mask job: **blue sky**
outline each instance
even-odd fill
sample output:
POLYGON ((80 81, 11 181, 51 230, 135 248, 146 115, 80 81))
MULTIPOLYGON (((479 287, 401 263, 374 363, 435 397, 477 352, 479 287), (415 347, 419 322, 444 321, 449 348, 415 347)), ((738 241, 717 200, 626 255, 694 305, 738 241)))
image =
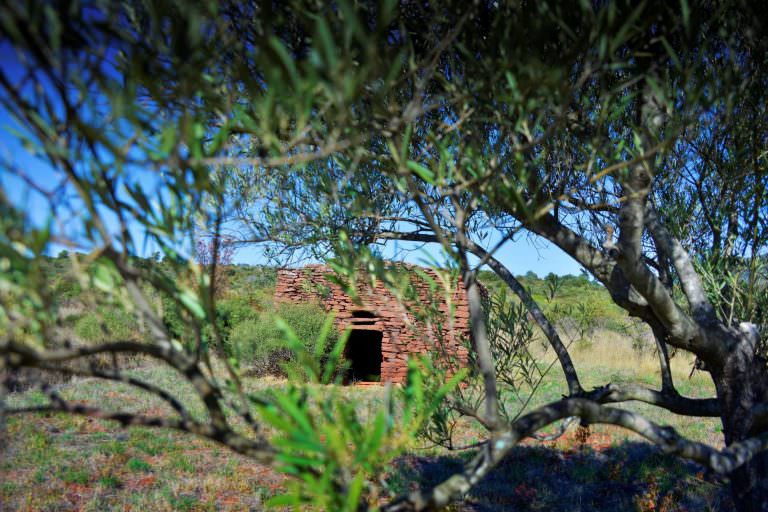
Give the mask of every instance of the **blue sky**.
MULTIPOLYGON (((521 235, 518 239, 507 243, 497 252, 497 256, 514 274, 523 274, 529 271, 533 271, 542 276, 551 272, 557 274, 579 274, 580 266, 558 248, 545 241, 521 235)), ((11 162, 23 170, 41 186, 48 187, 54 185, 57 174, 46 162, 42 161, 24 149, 13 132, 16 128, 14 120, 4 110, 0 108, 0 158, 11 162)), ((48 207, 44 199, 17 177, 10 173, 4 166, 0 166, 0 184, 9 198, 29 215, 33 222, 41 224, 47 221, 49 217, 48 207)), ((390 242, 382 249, 385 257, 396 256, 412 263, 423 263, 431 259, 442 260, 439 248, 435 245, 427 245, 404 242, 390 242)), ((265 262, 258 247, 244 247, 239 249, 235 255, 235 263, 259 264, 265 262)), ((150 244, 140 249, 145 255, 150 255, 156 249, 150 244)), ((63 247, 54 245, 48 251, 54 255, 63 247)))
MULTIPOLYGON (((579 274, 580 266, 558 248, 540 239, 536 240, 522 235, 518 239, 507 243, 497 252, 497 256, 514 274, 523 274, 529 271, 533 271, 542 276, 551 272, 557 274, 579 274)), ((0 152, 4 158, 9 158, 43 186, 51 184, 56 174, 48 165, 26 152, 8 130, 10 120, 4 112, 0 112, 0 152)), ((5 168, 0 168, 0 185, 11 200, 28 213, 35 223, 45 223, 48 219, 48 208, 46 202, 19 179, 11 174, 5 168)), ((394 256, 412 263, 423 263, 431 259, 442 260, 438 245, 426 245, 407 242, 389 242, 383 249, 383 255, 390 258, 394 256)), ((235 254, 235 263, 259 264, 265 262, 258 247, 242 247, 235 254)), ((151 244, 140 249, 145 255, 149 255, 155 250, 151 244)), ((50 252, 54 254, 61 250, 62 246, 52 246, 50 252)))
MULTIPOLYGON (((55 185, 59 174, 46 162, 37 157, 24 148, 17 137, 18 125, 5 109, 0 106, 0 163, 0 185, 10 200, 27 213, 34 223, 43 224, 50 220, 50 212, 45 200, 5 167, 9 163, 24 171, 34 182, 47 189, 55 185)), ((497 252, 497 256, 515 275, 533 271, 542 276, 551 272, 557 274, 579 274, 580 266, 558 248, 541 239, 535 240, 529 237, 521 236, 516 240, 509 242, 497 252)), ((423 263, 430 260, 442 261, 439 248, 435 245, 425 245, 403 242, 389 242, 383 249, 383 255, 390 258, 395 257, 414 263, 423 263)), ((13 79, 19 72, 18 63, 12 50, 7 44, 0 44, 0 65, 5 73, 13 79)), ((258 247, 242 247, 235 255, 235 263, 259 264, 265 262, 258 247)), ((130 178, 139 180, 150 189, 154 180, 138 169, 130 178)), ((140 245, 138 249, 142 255, 151 255, 155 249, 151 244, 141 245, 142 233, 135 233, 140 245)), ((54 245, 48 250, 52 254, 57 253, 63 247, 54 245)), ((490 244, 496 243, 491 239, 490 244)))
MULTIPOLYGON (((534 242, 521 236, 521 240, 509 242, 496 253, 497 258, 515 274, 519 275, 532 271, 541 276, 551 273, 562 275, 570 274, 579 275, 581 268, 575 261, 558 248, 547 242, 540 239, 534 242)), ((426 264, 432 260, 442 261, 441 251, 436 244, 425 245, 406 242, 389 242, 382 251, 385 257, 390 258, 402 259, 408 262, 418 264, 426 264)), ((236 263, 260 263, 264 261, 257 247, 245 247, 238 250, 234 257, 236 263)))

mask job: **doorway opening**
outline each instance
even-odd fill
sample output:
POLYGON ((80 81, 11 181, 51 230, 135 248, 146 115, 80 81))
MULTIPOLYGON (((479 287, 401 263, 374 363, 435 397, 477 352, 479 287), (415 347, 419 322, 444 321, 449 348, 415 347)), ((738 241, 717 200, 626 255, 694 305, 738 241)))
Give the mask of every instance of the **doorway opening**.
POLYGON ((351 383, 359 381, 370 382, 377 382, 381 381, 382 345, 383 336, 382 331, 366 329, 353 329, 350 333, 345 350, 345 356, 350 365, 344 382, 351 383))

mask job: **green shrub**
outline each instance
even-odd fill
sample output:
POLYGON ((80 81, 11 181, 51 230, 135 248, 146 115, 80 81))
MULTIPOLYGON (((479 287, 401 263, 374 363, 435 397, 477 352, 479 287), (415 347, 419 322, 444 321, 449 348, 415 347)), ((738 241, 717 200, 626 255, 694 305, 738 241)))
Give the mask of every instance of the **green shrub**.
POLYGON ((164 293, 161 297, 162 316, 162 320, 169 334, 173 337, 182 340, 187 338, 186 335, 191 333, 186 322, 182 316, 181 309, 175 301, 164 293))
POLYGON ((81 285, 77 280, 64 278, 59 278, 54 286, 52 295, 56 297, 60 301, 75 299, 79 298, 83 292, 81 285))
POLYGON ((90 475, 86 468, 74 467, 66 467, 61 470, 60 477, 64 482, 72 484, 79 484, 83 485, 89 483, 90 479, 90 475))
POLYGON ((99 340, 103 338, 104 334, 101 328, 101 321, 95 313, 86 313, 78 319, 75 325, 75 334, 82 340, 91 342, 99 340))
POLYGON ((234 357, 241 361, 245 362, 253 359, 257 356, 257 352, 263 352, 264 344, 260 344, 255 342, 257 335, 261 327, 261 322, 255 318, 253 319, 247 319, 235 325, 230 334, 228 341, 225 345, 227 355, 234 357))
MULTIPOLYGON (((304 343, 308 345, 314 344, 318 335, 326 319, 327 314, 323 308, 317 304, 313 303, 298 304, 288 303, 280 303, 276 309, 276 314, 284 320, 304 343)), ((333 333, 329 338, 329 345, 338 339, 338 333, 333 333)), ((267 319, 270 325, 274 326, 274 315, 268 315, 267 319)), ((284 337, 280 331, 280 341, 284 340, 284 337)))
MULTIPOLYGON (((249 299, 243 297, 232 297, 216 301, 216 324, 225 346, 226 347, 233 328, 237 325, 250 319, 254 319, 259 315, 249 299)), ((164 296, 162 300, 162 316, 164 324, 172 336, 183 343, 192 344, 195 338, 190 321, 182 313, 177 303, 171 298, 164 296)), ((215 338, 211 324, 207 325, 203 328, 202 335, 203 339, 218 351, 219 347, 215 347, 215 338)))
POLYGON ((275 289, 277 270, 272 267, 244 265, 232 265, 227 268, 227 273, 234 290, 248 290, 249 293, 263 289, 275 289))
POLYGON ((100 311, 111 339, 126 339, 139 337, 137 321, 135 317, 122 309, 106 308, 100 311))
MULTIPOLYGON (((287 348, 284 334, 276 325, 275 318, 280 317, 287 323, 310 352, 315 352, 315 344, 327 316, 325 311, 318 305, 313 303, 303 304, 281 303, 275 307, 262 311, 256 316, 244 319, 233 326, 225 345, 227 355, 237 358, 241 364, 248 366, 257 374, 284 374, 286 365, 292 364, 292 352, 287 348)), ((338 339, 338 332, 333 329, 326 342, 326 348, 330 349, 338 339)))
POLYGON ((76 336, 82 340, 88 342, 99 342, 132 339, 137 339, 140 334, 136 326, 137 324, 136 319, 130 314, 120 309, 103 307, 94 312, 86 313, 79 318, 76 322, 74 328, 76 336))
POLYGON ((114 489, 120 487, 121 482, 115 475, 109 474, 110 475, 103 476, 99 478, 98 483, 103 487, 114 489))
POLYGON ((234 327, 248 320, 257 319, 258 313, 249 300, 242 297, 235 298, 230 298, 217 301, 216 305, 217 323, 226 343, 234 327))

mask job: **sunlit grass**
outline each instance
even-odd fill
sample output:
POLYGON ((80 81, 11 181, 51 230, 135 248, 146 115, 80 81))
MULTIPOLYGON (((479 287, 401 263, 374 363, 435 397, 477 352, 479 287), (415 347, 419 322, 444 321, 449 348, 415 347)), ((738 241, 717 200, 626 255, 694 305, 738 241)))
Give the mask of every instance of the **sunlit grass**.
MULTIPOLYGON (((147 428, 120 429, 114 423, 56 414, 9 417, 7 427, 7 443, 0 465, 0 497, 13 510, 259 510, 265 499, 279 492, 284 478, 271 468, 254 463, 216 444, 181 433, 147 428)), ((622 441, 641 441, 637 436, 612 427, 594 427, 590 443, 615 451, 625 469, 601 466, 608 458, 599 452, 581 452, 572 434, 538 449, 550 451, 529 451, 539 443, 529 441, 517 453, 527 457, 525 465, 505 464, 500 472, 470 496, 470 500, 501 510, 527 501, 555 509, 571 497, 574 485, 597 492, 598 481, 608 478, 612 492, 621 492, 622 486, 630 486, 640 499, 649 492, 688 493, 669 478, 654 478, 652 468, 660 454, 655 448, 622 448, 622 441), (546 483, 546 477, 536 472, 554 463, 571 489, 558 496, 557 485, 546 483), (569 453, 582 453, 579 463, 555 462, 569 459, 569 453), (550 456, 552 450, 565 456, 550 456)), ((657 359, 653 352, 639 353, 633 349, 630 341, 612 333, 598 332, 588 345, 573 347, 572 354, 585 388, 612 382, 636 382, 657 388, 660 382, 657 359)), ((154 415, 170 415, 173 411, 163 401, 124 384, 78 378, 59 387, 62 395, 67 399, 92 403, 108 410, 122 409, 154 415)), ((440 449, 418 450, 402 459, 390 475, 392 490, 412 484, 414 466, 426 470, 423 485, 442 475, 462 459, 440 449)), ((642 413, 658 423, 671 425, 692 439, 720 444, 722 439, 718 420, 680 417, 641 403, 628 403, 621 406, 642 413)), ((173 391, 196 417, 204 417, 204 409, 189 385, 174 370, 152 364, 131 370, 131 374, 173 391)), ((694 502, 720 499, 721 486, 695 477, 695 466, 673 461, 663 462, 669 475, 676 475, 694 493, 684 499, 694 502)), ((696 371, 689 379, 693 361, 678 354, 672 361, 673 375, 680 391, 689 396, 713 396, 714 391, 705 374, 696 371)), ((567 388, 555 365, 540 386, 529 408, 560 398, 567 388)), ((383 387, 346 387, 343 395, 358 402, 362 415, 382 402, 383 387)), ((250 394, 285 386, 285 380, 270 378, 244 378, 244 387, 250 394)), ((38 390, 9 395, 9 406, 41 404, 47 399, 38 390)), ((469 420, 457 432, 467 445, 483 439, 483 431, 469 420)), ((542 362, 548 361, 553 354, 541 351, 542 362)), ((634 498, 615 501, 624 505, 635 503, 634 498)))

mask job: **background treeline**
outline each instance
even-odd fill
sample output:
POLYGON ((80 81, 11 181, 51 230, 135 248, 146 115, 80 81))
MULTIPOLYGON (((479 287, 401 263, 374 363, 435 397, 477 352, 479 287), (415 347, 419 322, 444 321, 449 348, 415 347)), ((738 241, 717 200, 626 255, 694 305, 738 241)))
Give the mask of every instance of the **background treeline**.
MULTIPOLYGON (((276 316, 282 317, 300 338, 310 345, 314 343, 326 317, 325 312, 319 304, 277 304, 273 299, 276 276, 276 268, 254 265, 225 265, 220 268, 222 285, 217 293, 216 308, 218 340, 210 325, 202 332, 204 342, 213 347, 220 355, 231 357, 247 366, 248 371, 257 375, 284 374, 287 366, 292 364, 292 352, 285 347, 283 334, 275 323, 276 316)), ((71 255, 63 251, 58 256, 47 258, 44 270, 49 294, 58 302, 61 319, 57 339, 62 342, 97 343, 120 340, 149 341, 150 334, 137 315, 125 309, 121 301, 76 279, 71 255)), ((195 339, 191 321, 180 304, 148 287, 144 291, 156 308, 169 332, 175 339, 193 346, 195 339)), ((161 274, 169 263, 158 256, 147 258, 135 258, 133 265, 151 267, 161 274)), ((334 341, 339 334, 332 332, 330 341, 334 341)))
MULTIPOLYGON (((286 364, 291 364, 291 353, 284 345, 283 334, 273 322, 278 315, 307 343, 313 343, 325 319, 325 312, 319 304, 296 304, 274 303, 276 269, 268 266, 240 264, 222 265, 221 289, 217 293, 216 308, 220 340, 216 338, 209 327, 203 334, 205 341, 226 357, 233 356, 251 372, 257 375, 284 374, 286 364)), ((544 310, 546 314, 564 330, 570 341, 578 346, 587 346, 600 331, 610 331, 628 335, 639 348, 647 342, 647 337, 627 315, 613 303, 604 287, 583 275, 549 275, 541 277, 532 272, 517 277, 544 310)), ((84 343, 124 340, 146 341, 149 333, 136 316, 107 295, 77 280, 72 271, 72 256, 63 251, 58 256, 47 258, 45 271, 49 294, 58 301, 61 314, 61 327, 58 337, 84 343)), ((190 322, 178 304, 147 289, 148 293, 170 333, 179 341, 194 341, 190 322)), ((518 299, 504 294, 504 285, 493 273, 485 271, 479 276, 489 295, 512 304, 518 299)), ((148 258, 136 258, 135 264, 154 268, 160 273, 168 263, 157 256, 148 258)))
MULTIPOLYGON (((551 272, 542 278, 530 270, 527 274, 517 276, 518 281, 527 289, 532 297, 541 307, 548 318, 564 331, 565 336, 579 348, 590 344, 600 331, 609 331, 629 336, 634 346, 640 349, 652 341, 647 330, 614 303, 605 288, 585 275, 557 275, 551 272)), ((489 271, 481 271, 479 277, 491 296, 498 298, 502 293, 505 300, 517 304, 517 298, 505 292, 505 285, 497 275, 489 271)))

